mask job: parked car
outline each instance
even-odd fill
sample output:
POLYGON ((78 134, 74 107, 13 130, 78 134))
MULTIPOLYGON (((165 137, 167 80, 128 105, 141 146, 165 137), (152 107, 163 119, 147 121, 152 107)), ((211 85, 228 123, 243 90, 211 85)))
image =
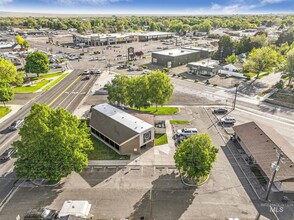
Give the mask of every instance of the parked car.
POLYGON ((138 67, 137 69, 136 67, 136 71, 143 71, 143 68, 142 67, 138 67))
POLYGON ((114 45, 113 48, 120 48, 120 46, 118 45, 114 45))
POLYGON ((47 208, 42 208, 40 209, 32 209, 29 211, 27 213, 24 217, 24 220, 53 220, 57 218, 57 214, 58 214, 56 210, 52 210, 47 208))
POLYGON ((227 109, 223 108, 218 108, 216 109, 215 109, 212 111, 216 114, 225 114, 229 111, 227 109))
POLYGON ((108 88, 106 87, 104 87, 100 89, 95 91, 94 94, 95 95, 107 95, 108 93, 108 88))
POLYGON ((24 119, 19 119, 15 121, 9 126, 9 130, 13 131, 16 130, 22 126, 24 122, 24 119))
POLYGON ((220 122, 224 124, 235 124, 236 120, 234 117, 223 117, 225 118, 221 118, 220 122))
POLYGON ((9 148, 1 155, 0 160, 2 161, 6 161, 10 160, 12 155, 15 151, 15 148, 9 148))
POLYGON ((90 79, 90 75, 86 75, 81 79, 84 80, 89 80, 90 79))
POLYGON ((176 131, 176 135, 178 136, 182 136, 189 137, 194 134, 198 134, 196 133, 198 132, 196 128, 182 128, 184 129, 180 129, 176 131))
POLYGON ((51 65, 50 68, 54 69, 61 68, 62 68, 62 65, 58 63, 55 63, 51 65))

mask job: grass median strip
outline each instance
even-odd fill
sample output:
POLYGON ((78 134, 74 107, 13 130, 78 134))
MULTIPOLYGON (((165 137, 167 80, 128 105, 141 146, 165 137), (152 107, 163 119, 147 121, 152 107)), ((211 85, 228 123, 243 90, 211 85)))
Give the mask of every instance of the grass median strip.
POLYGON ((9 107, 5 106, 0 106, 0 118, 4 117, 6 115, 10 112, 11 112, 11 109, 9 107))
POLYGON ((185 120, 170 120, 170 124, 182 124, 186 125, 190 124, 190 122, 185 120))
POLYGON ((14 93, 33 93, 35 92, 50 82, 50 80, 43 80, 31 86, 30 85, 18 87, 13 88, 14 93))
POLYGON ((44 79, 51 78, 60 76, 64 73, 62 72, 57 72, 53 73, 42 74, 38 77, 31 78, 33 79, 31 80, 35 80, 44 79))
MULTIPOLYGON (((156 111, 156 107, 151 107, 144 109, 140 109, 141 112, 152 113, 150 114, 159 115, 168 115, 175 114, 179 112, 179 108, 175 107, 158 107, 158 111, 156 111)), ((137 110, 139 109, 134 109, 137 110)))
POLYGON ((67 76, 69 73, 65 73, 62 75, 60 75, 60 77, 51 82, 45 87, 44 86, 43 91, 45 91, 49 89, 55 85, 67 76))

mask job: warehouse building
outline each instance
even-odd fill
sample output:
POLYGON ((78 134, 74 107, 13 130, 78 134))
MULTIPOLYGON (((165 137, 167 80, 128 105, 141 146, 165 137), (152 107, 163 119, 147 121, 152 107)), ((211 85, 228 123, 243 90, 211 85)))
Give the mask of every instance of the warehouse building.
POLYGON ((97 138, 102 141, 115 151, 121 154, 126 155, 124 154, 140 153, 142 148, 146 146, 153 146, 154 134, 154 126, 120 109, 109 104, 105 103, 96 106, 92 108, 91 118, 90 121, 91 133, 97 138))

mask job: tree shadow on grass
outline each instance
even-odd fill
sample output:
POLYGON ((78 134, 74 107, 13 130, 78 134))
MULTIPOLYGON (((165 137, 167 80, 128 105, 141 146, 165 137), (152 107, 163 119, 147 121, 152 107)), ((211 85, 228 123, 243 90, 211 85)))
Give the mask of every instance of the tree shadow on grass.
POLYGON ((182 184, 179 175, 174 173, 163 175, 162 174, 159 178, 152 182, 152 188, 147 192, 144 195, 134 206, 134 211, 130 214, 129 219, 132 220, 149 220, 153 219, 168 220, 178 220, 182 215, 189 207, 192 203, 195 197, 194 193, 195 191, 195 187, 187 187, 182 184))

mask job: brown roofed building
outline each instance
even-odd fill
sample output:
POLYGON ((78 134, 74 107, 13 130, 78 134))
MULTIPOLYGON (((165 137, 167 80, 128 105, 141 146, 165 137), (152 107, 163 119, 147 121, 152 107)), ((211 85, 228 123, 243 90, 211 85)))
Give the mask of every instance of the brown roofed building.
POLYGON ((238 142, 241 146, 245 152, 253 161, 253 163, 258 165, 266 176, 270 179, 272 174, 271 166, 273 162, 277 161, 277 154, 282 152, 283 156, 283 161, 278 165, 280 166, 279 170, 276 174, 274 181, 275 186, 278 190, 287 192, 294 191, 294 147, 289 143, 277 132, 273 128, 254 122, 250 122, 241 125, 235 126, 233 128, 235 132, 235 137, 238 142))
POLYGON ((95 106, 92 109, 91 117, 90 121, 91 133, 110 147, 116 151, 121 154, 131 154, 135 152, 140 153, 142 147, 147 145, 152 147, 154 138, 154 126, 116 107, 106 103, 95 106))

